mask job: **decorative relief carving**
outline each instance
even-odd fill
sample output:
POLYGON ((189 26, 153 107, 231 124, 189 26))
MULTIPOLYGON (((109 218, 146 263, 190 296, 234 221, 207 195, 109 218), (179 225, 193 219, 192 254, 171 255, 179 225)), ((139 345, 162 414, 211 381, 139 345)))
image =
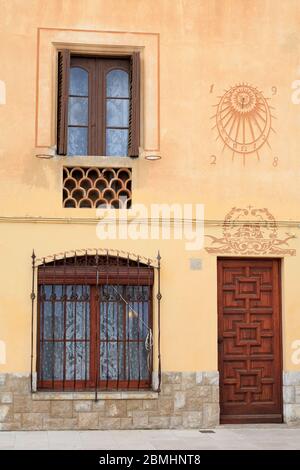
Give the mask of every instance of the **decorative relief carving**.
POLYGON ((211 235, 206 235, 211 241, 211 246, 206 248, 207 253, 224 254, 255 255, 289 255, 294 256, 297 250, 288 248, 290 240, 296 237, 287 233, 285 238, 280 238, 278 232, 278 225, 273 215, 265 208, 256 208, 249 206, 246 208, 238 208, 234 207, 226 216, 223 223, 223 237, 218 238, 211 235))
POLYGON ((132 182, 131 178, 132 170, 129 168, 108 168, 86 167, 63 167, 63 204, 65 208, 95 208, 107 206, 113 208, 131 208, 131 194, 132 182))

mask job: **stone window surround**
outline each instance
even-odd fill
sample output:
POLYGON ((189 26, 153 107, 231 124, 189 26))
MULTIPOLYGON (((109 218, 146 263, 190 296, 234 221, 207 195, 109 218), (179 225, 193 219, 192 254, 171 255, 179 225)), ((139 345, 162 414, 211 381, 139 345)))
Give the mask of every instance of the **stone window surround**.
MULTIPOLYGON (((159 33, 86 30, 50 28, 39 28, 37 40, 37 72, 36 95, 36 114, 35 153, 55 156, 56 138, 56 86, 57 66, 56 55, 59 48, 69 48, 72 52, 93 53, 106 55, 111 54, 129 54, 138 49, 141 53, 142 70, 141 74, 142 78, 141 103, 142 112, 141 133, 142 148, 140 150, 140 156, 145 156, 146 154, 160 151, 159 118, 159 33)), ((115 158, 105 157, 106 165, 112 160, 115 164, 115 158)))

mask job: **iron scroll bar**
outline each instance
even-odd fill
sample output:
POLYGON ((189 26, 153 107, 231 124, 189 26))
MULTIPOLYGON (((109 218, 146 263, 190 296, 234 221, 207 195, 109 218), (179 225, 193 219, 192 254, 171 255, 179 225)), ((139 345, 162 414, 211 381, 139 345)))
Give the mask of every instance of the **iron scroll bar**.
POLYGON ((162 297, 161 290, 161 256, 159 251, 158 250, 157 259, 157 273, 158 285, 156 299, 157 297, 157 311, 158 333, 158 346, 157 344, 158 350, 158 382, 157 387, 155 391, 160 392, 161 390, 161 333, 160 328, 161 306, 161 301, 162 297))
POLYGON ((33 362, 34 356, 33 352, 34 348, 34 305, 36 296, 35 289, 35 274, 36 268, 35 264, 36 256, 34 250, 33 250, 31 258, 32 258, 32 280, 31 301, 31 357, 30 362, 30 382, 31 392, 32 394, 35 390, 35 389, 33 381, 33 362))

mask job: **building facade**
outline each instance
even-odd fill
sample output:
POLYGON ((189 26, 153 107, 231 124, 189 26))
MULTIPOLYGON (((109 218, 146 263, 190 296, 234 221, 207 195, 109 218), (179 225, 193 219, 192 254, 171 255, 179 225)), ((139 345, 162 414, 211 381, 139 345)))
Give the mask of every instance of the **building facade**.
POLYGON ((1 59, 0 78, 1 235, 0 334, 0 430, 51 429, 107 429, 208 428, 223 423, 300 423, 300 326, 298 282, 300 275, 299 156, 300 83, 299 2, 292 0, 285 4, 278 0, 53 0, 1 1, 0 40, 1 59))

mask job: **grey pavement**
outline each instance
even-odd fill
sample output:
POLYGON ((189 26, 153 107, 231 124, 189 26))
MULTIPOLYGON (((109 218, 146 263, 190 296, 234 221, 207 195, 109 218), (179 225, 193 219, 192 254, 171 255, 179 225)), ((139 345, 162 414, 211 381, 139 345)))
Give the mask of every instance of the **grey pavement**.
POLYGON ((0 450, 35 449, 63 449, 70 450, 74 449, 101 450, 181 450, 205 450, 238 449, 252 450, 259 449, 300 449, 300 427, 293 427, 282 424, 280 425, 258 425, 220 426, 208 432, 202 432, 198 430, 146 430, 100 431, 0 431, 0 450))

